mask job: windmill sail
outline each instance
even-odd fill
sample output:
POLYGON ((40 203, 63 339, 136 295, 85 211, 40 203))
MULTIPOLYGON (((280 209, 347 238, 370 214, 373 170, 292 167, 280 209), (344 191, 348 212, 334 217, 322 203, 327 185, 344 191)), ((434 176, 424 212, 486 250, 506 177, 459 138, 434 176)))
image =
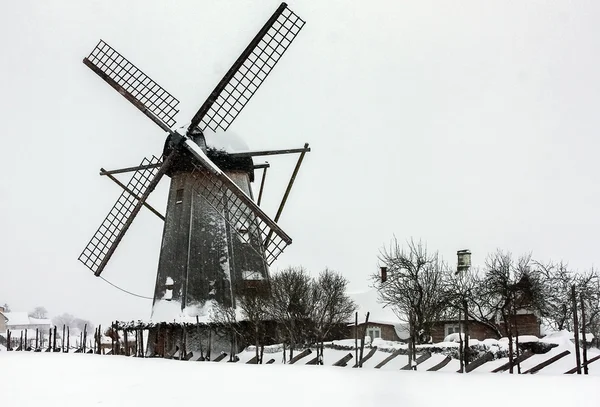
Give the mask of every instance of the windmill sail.
POLYGON ((197 126, 202 130, 209 128, 214 131, 218 129, 227 130, 228 128, 260 86, 283 55, 302 28, 305 22, 286 6, 283 2, 234 63, 192 119, 189 130, 197 126))
POLYGON ((177 108, 179 101, 133 64, 101 39, 88 57, 83 60, 84 64, 98 75, 164 130, 168 132, 175 123, 174 117, 178 112, 177 108))
MULTIPOLYGON (((164 164, 160 167, 148 167, 135 171, 127 185, 127 190, 123 191, 101 224, 80 255, 78 260, 91 270, 96 276, 100 275, 132 221, 139 211, 145 200, 164 172, 164 164)), ((146 166, 160 163, 161 159, 154 156, 150 159, 144 158, 139 166, 146 166)))

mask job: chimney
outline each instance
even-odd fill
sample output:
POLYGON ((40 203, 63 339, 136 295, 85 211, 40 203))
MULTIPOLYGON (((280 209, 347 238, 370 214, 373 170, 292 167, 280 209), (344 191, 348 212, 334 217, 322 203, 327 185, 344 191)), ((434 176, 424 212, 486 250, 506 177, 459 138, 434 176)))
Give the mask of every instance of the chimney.
POLYGON ((382 283, 386 282, 387 278, 387 267, 381 267, 381 281, 382 283))
POLYGON ((0 313, 4 313, 5 310, 3 306, 0 306, 0 313))

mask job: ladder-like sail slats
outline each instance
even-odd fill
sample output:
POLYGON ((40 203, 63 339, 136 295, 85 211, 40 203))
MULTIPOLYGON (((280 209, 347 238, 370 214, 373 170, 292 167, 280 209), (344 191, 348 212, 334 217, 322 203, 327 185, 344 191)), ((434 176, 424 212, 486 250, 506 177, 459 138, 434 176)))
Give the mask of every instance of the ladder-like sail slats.
POLYGON ((101 39, 88 57, 83 60, 85 64, 141 110, 148 110, 156 118, 170 128, 175 124, 175 116, 178 112, 177 108, 179 101, 123 56, 101 39))
POLYGON ((234 231, 240 240, 245 241, 259 256, 263 257, 269 267, 292 241, 290 237, 260 210, 255 204, 251 203, 237 195, 232 188, 224 183, 219 176, 199 165, 195 165, 194 176, 194 189, 215 211, 221 215, 232 231, 234 231))
POLYGON ((197 126, 202 130, 209 128, 214 131, 218 129, 226 130, 239 114, 266 78, 293 41, 305 23, 305 21, 301 19, 288 8, 285 2, 279 7, 236 61, 195 115, 190 124, 190 129, 197 126))
POLYGON ((107 261, 107 256, 111 255, 120 239, 117 238, 124 230, 126 224, 131 222, 130 218, 134 215, 134 210, 140 201, 138 198, 147 195, 148 187, 155 178, 160 170, 160 167, 152 165, 161 164, 161 159, 152 155, 152 159, 144 158, 139 166, 151 166, 135 171, 127 185, 129 191, 124 190, 119 197, 102 223, 77 259, 90 269, 94 274, 99 275, 107 261))

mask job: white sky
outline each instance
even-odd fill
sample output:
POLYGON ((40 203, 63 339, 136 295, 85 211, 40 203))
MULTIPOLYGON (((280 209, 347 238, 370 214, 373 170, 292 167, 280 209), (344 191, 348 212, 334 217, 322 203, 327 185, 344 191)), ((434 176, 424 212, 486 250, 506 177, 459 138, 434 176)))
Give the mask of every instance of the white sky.
MULTIPOLYGON (((595 2, 505 1, 298 1, 289 4, 308 24, 232 127, 253 149, 294 148, 309 142, 313 150, 306 158, 280 223, 295 241, 271 270, 301 264, 316 274, 326 266, 344 273, 351 281, 351 291, 368 288, 367 276, 377 270, 377 251, 393 237, 423 239, 453 264, 457 249, 470 248, 474 264, 482 264, 486 255, 500 247, 516 254, 531 251, 537 260, 563 259, 579 270, 597 264, 598 224, 597 130, 600 118, 596 111, 600 103, 599 3, 595 2)), ((67 312, 102 323, 114 319, 148 318, 152 302, 123 294, 92 275, 76 258, 121 192, 118 186, 97 174, 100 167, 109 169, 137 165, 145 155, 160 154, 165 137, 158 128, 81 63, 101 37, 181 100, 180 124, 187 122, 250 39, 278 5, 278 1, 25 1, 0 0, 0 114, 5 145, 0 163, 0 303, 8 302, 16 312, 44 304, 52 314, 67 312)), ((139 294, 152 296, 162 229, 161 221, 144 209, 102 276, 139 294)), ((268 171, 265 208, 273 216, 297 157, 267 157, 273 168, 268 171)), ((164 211, 167 182, 163 182, 149 202, 164 211)))

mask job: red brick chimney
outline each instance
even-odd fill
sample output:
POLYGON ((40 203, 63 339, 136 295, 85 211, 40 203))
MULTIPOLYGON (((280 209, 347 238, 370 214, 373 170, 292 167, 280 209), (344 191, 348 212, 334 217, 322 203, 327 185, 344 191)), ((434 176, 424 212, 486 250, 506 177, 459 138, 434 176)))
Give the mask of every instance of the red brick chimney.
POLYGON ((387 278, 387 267, 381 267, 381 281, 382 283, 386 282, 387 278))

